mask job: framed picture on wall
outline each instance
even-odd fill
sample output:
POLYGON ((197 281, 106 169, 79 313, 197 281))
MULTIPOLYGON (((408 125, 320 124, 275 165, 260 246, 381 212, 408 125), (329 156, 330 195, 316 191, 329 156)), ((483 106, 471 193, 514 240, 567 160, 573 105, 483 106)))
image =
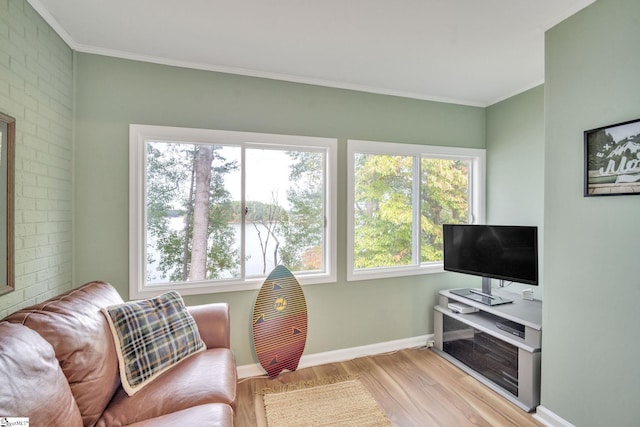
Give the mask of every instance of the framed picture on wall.
POLYGON ((606 196, 640 194, 640 119, 631 121, 615 124, 585 131, 584 136, 584 196, 606 196))

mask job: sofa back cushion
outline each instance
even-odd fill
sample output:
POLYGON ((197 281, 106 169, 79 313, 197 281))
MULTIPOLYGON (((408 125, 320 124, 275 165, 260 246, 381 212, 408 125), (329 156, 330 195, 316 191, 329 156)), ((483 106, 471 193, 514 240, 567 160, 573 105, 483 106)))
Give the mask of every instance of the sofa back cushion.
POLYGON ((31 426, 47 425, 82 426, 83 421, 66 378, 62 372, 52 346, 34 331, 21 325, 0 321, 0 384, 2 388, 0 395, 0 415, 4 417, 28 417, 31 426))
POLYGON ((93 426, 99 418, 120 384, 116 352, 107 322, 100 310, 104 307, 122 303, 122 299, 118 293, 110 284, 103 282, 91 282, 39 304, 22 309, 8 316, 5 320, 15 323, 20 323, 36 331, 53 347, 61 368, 69 383, 83 419, 84 426, 93 426))

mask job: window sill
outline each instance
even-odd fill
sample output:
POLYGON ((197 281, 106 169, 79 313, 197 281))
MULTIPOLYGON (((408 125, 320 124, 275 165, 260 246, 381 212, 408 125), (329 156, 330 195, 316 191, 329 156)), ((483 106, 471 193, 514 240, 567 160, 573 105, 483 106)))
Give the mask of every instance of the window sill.
POLYGON ((440 273, 444 272, 442 261, 436 263, 428 264, 417 266, 393 267, 384 268, 366 269, 351 271, 347 273, 347 281, 351 282, 354 281, 369 280, 418 275, 440 273))
MULTIPOLYGON (((166 283, 140 286, 136 287, 132 285, 129 288, 129 299, 133 300, 150 298, 171 290, 176 290, 182 295, 199 295, 255 290, 259 290, 266 279, 266 276, 243 280, 214 282, 212 281, 207 281, 195 283, 166 283)), ((294 275, 301 286, 316 284, 328 284, 336 282, 335 274, 320 274, 294 275)))

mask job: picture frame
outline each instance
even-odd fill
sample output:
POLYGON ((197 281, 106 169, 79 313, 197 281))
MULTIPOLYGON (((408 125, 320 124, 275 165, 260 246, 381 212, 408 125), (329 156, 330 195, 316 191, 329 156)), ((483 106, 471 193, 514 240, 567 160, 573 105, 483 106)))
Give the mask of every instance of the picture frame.
POLYGON ((584 131, 584 197, 601 196, 612 196, 640 194, 640 119, 637 119, 584 131))

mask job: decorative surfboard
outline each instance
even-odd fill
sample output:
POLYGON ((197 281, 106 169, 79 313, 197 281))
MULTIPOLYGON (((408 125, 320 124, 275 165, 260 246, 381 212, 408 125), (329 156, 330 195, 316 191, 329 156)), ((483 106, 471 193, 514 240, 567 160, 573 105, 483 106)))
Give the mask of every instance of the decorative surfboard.
POLYGON ((305 347, 307 335, 307 310, 306 303, 302 289, 297 280, 286 267, 279 265, 269 274, 258 293, 253 313, 253 337, 254 345, 260 364, 266 371, 270 378, 275 378, 284 370, 295 371, 305 347))

